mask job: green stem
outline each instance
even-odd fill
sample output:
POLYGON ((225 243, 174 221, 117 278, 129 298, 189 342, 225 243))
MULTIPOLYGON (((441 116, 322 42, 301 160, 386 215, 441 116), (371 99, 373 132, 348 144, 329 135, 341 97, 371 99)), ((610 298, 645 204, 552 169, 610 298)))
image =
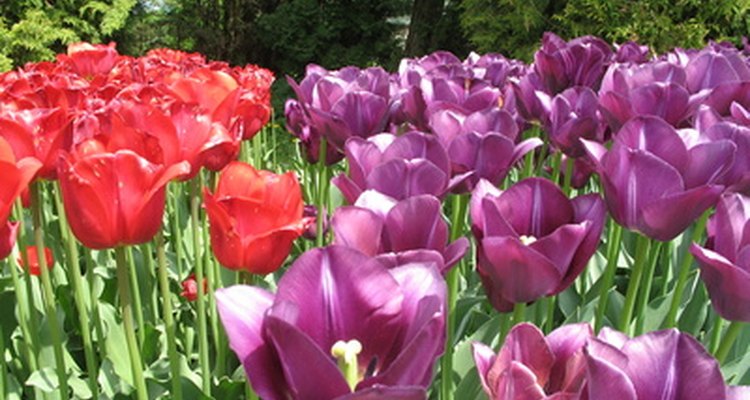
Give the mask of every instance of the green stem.
POLYGON ((107 354, 104 338, 105 338, 103 324, 99 311, 99 301, 96 296, 95 289, 95 281, 96 275, 94 272, 94 266, 95 264, 90 249, 84 247, 84 255, 86 266, 86 274, 89 291, 89 296, 92 316, 96 333, 99 355, 101 359, 105 359, 107 354))
POLYGON ((171 185, 170 197, 172 219, 171 228, 172 237, 174 240, 173 246, 175 251, 176 256, 175 258, 176 262, 175 264, 178 277, 184 276, 182 274, 183 247, 182 230, 180 223, 180 202, 182 191, 182 185, 171 185))
POLYGON ((610 219, 606 253, 607 259, 607 263, 602 278, 602 283, 600 287, 599 299, 596 310, 595 317, 595 329, 597 332, 603 327, 604 319, 608 303, 610 289, 613 283, 617 267, 617 259, 619 258, 620 244, 622 233, 622 227, 612 219, 610 219))
MULTIPOLYGON (((220 377, 225 375, 226 351, 226 346, 224 345, 223 336, 220 331, 220 323, 214 293, 215 288, 218 287, 218 277, 220 276, 217 270, 214 259, 211 251, 204 251, 204 262, 207 281, 209 314, 211 330, 216 357, 215 361, 214 374, 220 377)), ((210 242, 208 220, 203 217, 203 241, 207 246, 210 242)), ((209 184, 213 190, 215 174, 211 174, 211 178, 209 184)))
POLYGON ((711 332, 710 330, 709 344, 708 351, 714 354, 716 353, 718 349, 722 331, 724 320, 720 316, 715 314, 715 318, 713 322, 711 332))
POLYGON ((635 257, 630 279, 626 294, 625 301, 618 329, 622 332, 628 334, 638 291, 644 271, 646 267, 651 240, 641 234, 637 234, 635 257))
POLYGON ((552 171, 553 175, 552 175, 551 179, 553 183, 558 184, 560 179, 561 171, 561 164, 562 154, 559 150, 554 153, 552 161, 552 171))
POLYGON ((66 369, 62 344, 63 333, 61 330, 57 316, 57 309, 55 301, 55 296, 46 259, 43 232, 43 225, 42 204, 43 198, 39 182, 35 182, 31 185, 32 203, 32 218, 35 244, 37 247, 37 253, 39 266, 43 289, 43 300, 45 304, 45 310, 52 337, 56 367, 56 371, 59 383, 59 392, 62 399, 67 399, 69 394, 66 369))
POLYGON ((191 223, 193 238, 193 242, 194 262, 198 296, 196 301, 197 305, 198 329, 199 341, 198 345, 199 349, 199 360, 201 372, 202 384, 202 390, 205 395, 210 396, 211 386, 211 377, 209 364, 208 347, 208 337, 207 330, 205 294, 203 283, 205 275, 204 271, 203 258, 201 254, 202 246, 200 210, 201 202, 200 190, 202 185, 201 173, 198 173, 191 183, 191 223))
POLYGON ((641 288, 640 294, 636 310, 636 322, 635 335, 640 335, 643 331, 645 320, 646 308, 650 300, 650 295, 657 262, 664 243, 659 241, 653 248, 649 255, 649 257, 644 275, 645 280, 641 288))
POLYGON ((83 281, 80 269, 78 248, 67 221, 60 195, 60 190, 54 190, 54 198, 59 218, 59 223, 61 235, 65 243, 70 279, 73 285, 73 291, 74 299, 78 312, 79 322, 83 344, 89 385, 94 400, 98 398, 99 391, 97 382, 98 372, 98 366, 92 343, 90 322, 87 304, 84 295, 83 281))
MULTIPOLYGON (((690 252, 686 250, 679 268, 679 273, 672 296, 669 310, 663 326, 663 328, 671 328, 676 326, 677 313, 683 296, 683 292, 687 283, 693 258, 690 252)), ((703 235, 710 212, 706 211, 699 219, 693 231, 691 238, 691 242, 697 242, 703 235)))
POLYGON ((573 172, 574 162, 572 158, 567 157, 565 163, 565 173, 563 177, 563 185, 562 189, 566 196, 569 196, 571 192, 571 184, 573 172))
POLYGON ((513 313, 513 324, 514 326, 526 320, 525 317, 527 307, 526 303, 516 303, 514 304, 513 313))
POLYGON ((137 273, 137 269, 132 250, 132 247, 126 247, 126 253, 129 266, 128 271, 130 275, 132 293, 132 297, 137 326, 138 343, 139 347, 144 345, 145 339, 145 328, 142 304, 139 280, 137 273))
POLYGON ((321 247, 325 244, 324 222, 325 218, 324 213, 326 211, 328 178, 328 169, 325 164, 327 157, 327 140, 321 138, 320 149, 317 168, 318 182, 317 202, 316 231, 316 247, 321 247))
MULTIPOLYGON (((38 349, 36 337, 39 331, 39 323, 34 293, 33 276, 29 273, 24 274, 25 293, 28 301, 26 303, 28 306, 28 325, 31 335, 29 340, 35 352, 33 357, 36 358, 38 349)), ((20 224, 18 233, 17 244, 20 250, 20 254, 24 265, 28 265, 26 249, 29 244, 34 241, 32 232, 30 238, 24 221, 22 212, 23 208, 20 199, 16 203, 17 220, 20 224)), ((35 358, 35 370, 38 363, 35 358)))
MULTIPOLYGON (((16 257, 8 256, 10 273, 13 284, 18 310, 18 317, 23 339, 26 343, 26 359, 31 373, 38 369, 36 357, 38 353, 36 349, 36 344, 34 339, 37 335, 36 331, 32 331, 30 326, 31 314, 34 310, 28 301, 31 297, 26 292, 26 287, 22 286, 19 276, 19 267, 16 257)), ((25 247, 22 242, 23 225, 22 220, 23 216, 17 207, 13 212, 17 214, 16 219, 19 223, 19 234, 17 239, 24 265, 28 265, 26 257, 25 247)))
MULTIPOLYGON (((456 319, 455 310, 458 294, 458 289, 460 266, 456 265, 448 273, 446 278, 448 290, 448 302, 446 332, 446 348, 441 360, 441 387, 442 399, 453 399, 453 353, 456 319)), ((466 215, 468 204, 467 196, 455 195, 452 201, 452 209, 451 240, 455 240, 461 235, 466 215)))
POLYGON ((167 350, 169 359, 171 375, 170 377, 172 386, 171 394, 172 398, 178 400, 182 399, 182 388, 180 378, 180 370, 179 357, 177 351, 175 328, 175 324, 173 316, 172 299, 172 295, 169 288, 168 273, 163 234, 160 230, 156 237, 156 246, 158 269, 158 280, 162 303, 163 317, 167 339, 167 350))
POLYGON ((544 331, 548 333, 554 329, 554 316, 556 305, 556 296, 551 296, 547 298, 547 314, 544 327, 544 331))
POLYGON ((724 336, 718 349, 715 354, 715 356, 719 364, 723 364, 731 349, 734 343, 738 337, 746 323, 738 321, 731 321, 731 322, 724 336))
POLYGON ((147 394, 145 382, 143 374, 143 366, 138 346, 135 335, 132 310, 130 279, 126 257, 126 248, 122 246, 115 248, 115 252, 117 268, 117 280, 123 323, 131 366, 131 371, 138 400, 147 400, 147 394))
POLYGON ((158 295, 156 291, 154 282, 156 279, 157 274, 155 270, 152 242, 147 242, 141 245, 140 250, 143 257, 145 270, 148 278, 145 280, 146 288, 145 293, 147 293, 149 298, 150 320, 156 323, 159 319, 158 308, 158 295))

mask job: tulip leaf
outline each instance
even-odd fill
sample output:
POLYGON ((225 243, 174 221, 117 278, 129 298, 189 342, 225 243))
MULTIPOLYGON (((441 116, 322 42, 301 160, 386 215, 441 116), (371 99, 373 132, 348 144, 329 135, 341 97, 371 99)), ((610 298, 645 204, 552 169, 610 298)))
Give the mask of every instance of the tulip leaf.
POLYGON ((133 390, 132 386, 121 377, 115 370, 114 365, 110 359, 106 358, 102 362, 99 369, 98 383, 102 390, 102 393, 108 398, 113 398, 118 394, 130 394, 133 390))
POLYGON ((470 336, 458 343, 455 349, 454 358, 453 371, 465 379, 467 374, 471 374, 471 370, 475 365, 472 352, 472 342, 480 342, 490 346, 495 346, 501 324, 501 320, 504 318, 502 314, 498 314, 488 320, 482 325, 470 336))
POLYGON ((644 318, 644 325, 643 332, 649 332, 654 330, 658 330, 661 326, 668 313, 671 302, 671 296, 661 296, 651 301, 646 308, 644 316, 638 316, 638 318, 644 318))
POLYGON ((52 393, 59 389, 59 383, 57 375, 53 367, 44 367, 32 373, 26 381, 25 384, 39 389, 46 393, 52 393))
POLYGON ((88 399, 94 397, 89 386, 88 387, 88 382, 85 381, 78 376, 73 375, 68 377, 68 385, 72 390, 73 394, 73 398, 80 399, 88 399))
POLYGON ((481 400, 487 398, 483 391, 476 367, 473 367, 463 378, 455 390, 454 397, 457 400, 481 400))
POLYGON ((5 392, 5 400, 21 400, 23 397, 23 389, 13 374, 6 375, 5 387, 3 388, 5 392))
POLYGON ((692 335, 697 337, 707 318, 708 314, 708 306, 710 302, 708 298, 707 292, 703 284, 696 285, 688 285, 689 288, 695 286, 695 290, 692 292, 692 296, 686 306, 679 318, 678 325, 679 329, 692 335))

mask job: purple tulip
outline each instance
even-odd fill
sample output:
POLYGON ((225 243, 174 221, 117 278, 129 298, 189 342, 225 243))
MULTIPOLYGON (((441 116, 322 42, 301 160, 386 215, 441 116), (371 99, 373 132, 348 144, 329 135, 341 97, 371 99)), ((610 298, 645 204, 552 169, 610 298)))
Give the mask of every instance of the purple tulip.
POLYGON ((739 392, 742 388, 727 388, 716 360, 707 353, 699 342, 689 335, 673 329, 648 333, 632 339, 621 333, 604 328, 597 337, 591 339, 585 348, 586 366, 586 388, 581 400, 607 399, 618 400, 667 399, 686 399, 725 400, 727 393, 739 392))
POLYGON ((494 86, 501 89, 505 87, 509 78, 519 77, 526 73, 526 67, 524 63, 518 60, 509 59, 500 54, 494 53, 488 53, 480 56, 472 51, 463 63, 472 70, 474 78, 487 81, 494 86))
POLYGON ((682 127, 686 121, 695 111, 707 94, 700 94, 692 95, 687 88, 687 76, 683 67, 664 61, 659 61, 640 65, 624 64, 613 64, 605 74, 599 94, 600 107, 602 115, 614 133, 631 118, 648 115, 659 117, 676 127, 682 127))
POLYGON ((548 119, 545 127, 551 142, 564 153, 569 156, 576 158, 586 155, 580 138, 600 142, 604 140, 605 125, 601 121, 598 111, 598 97, 589 87, 579 86, 570 88, 555 96, 552 100, 548 119))
POLYGON ((611 61, 613 55, 610 46, 601 39, 591 36, 585 36, 573 39, 567 42, 551 32, 546 32, 543 37, 541 48, 534 54, 534 71, 539 77, 545 92, 551 95, 559 93, 570 87, 577 86, 586 86, 597 90, 606 69, 611 61))
POLYGON ((521 323, 512 328, 497 355, 486 345, 479 343, 473 343, 473 355, 484 390, 490 400, 540 400, 544 399, 565 400, 577 399, 586 375, 584 354, 583 349, 589 338, 593 337, 593 331, 590 325, 583 323, 563 326, 550 333, 547 337, 534 325, 527 323, 521 323))
POLYGON ((687 64, 685 68, 687 79, 687 88, 692 93, 696 93, 702 90, 714 90, 724 85, 750 81, 750 68, 741 52, 732 46, 730 47, 714 44, 708 46, 692 57, 687 64))
POLYGON ((317 150, 321 140, 325 139, 333 150, 343 154, 345 141, 351 137, 368 137, 383 130, 387 122, 390 97, 389 92, 389 74, 379 66, 362 70, 355 67, 347 67, 337 71, 328 71, 316 65, 307 66, 306 77, 298 84, 290 78, 286 79, 297 95, 297 100, 288 100, 285 109, 285 114, 288 121, 287 128, 294 134, 301 139, 309 160, 317 160, 317 150))
POLYGON ((728 140, 699 142, 690 137, 690 131, 678 131, 662 119, 655 117, 639 117, 631 120, 615 135, 612 147, 608 152, 601 144, 585 141, 587 150, 597 166, 609 212, 620 225, 660 241, 669 241, 681 233, 706 210, 715 204, 724 188, 718 181, 733 163, 736 145, 728 140))
POLYGON ((629 41, 621 45, 615 45, 616 49, 616 53, 614 57, 614 60, 619 63, 630 63, 641 64, 649 61, 651 51, 648 45, 640 45, 633 41, 629 41))
POLYGON ((337 209, 331 222, 335 237, 334 243, 354 248, 369 256, 373 256, 385 253, 424 252, 438 254, 440 261, 438 268, 445 273, 463 257, 469 245, 468 238, 462 237, 448 245, 448 228, 441 213, 441 202, 436 198, 429 195, 414 196, 398 202, 391 198, 374 191, 366 191, 353 206, 345 206, 337 209))
POLYGON ((498 185, 507 175, 511 167, 527 153, 543 143, 537 138, 528 139, 515 145, 518 134, 517 124, 509 113, 495 108, 466 114, 452 108, 444 108, 432 114, 430 120, 430 126, 448 152, 454 179, 451 184, 454 193, 466 193, 471 191, 481 178, 498 185))
POLYGON ((725 194, 717 206, 716 211, 709 221, 708 228, 709 239, 705 248, 693 243, 690 248, 691 253, 695 256, 701 271, 701 277, 706 285, 714 308, 719 315, 728 320, 750 322, 750 254, 750 199, 740 194, 725 194))
POLYGON ((230 345, 242 363, 254 389, 262 399, 425 399, 425 389, 431 381, 434 361, 442 353, 445 337, 445 315, 446 285, 434 266, 414 263, 388 268, 377 260, 370 258, 355 250, 340 246, 331 246, 306 252, 295 262, 281 279, 275 295, 260 288, 238 285, 216 291, 218 311, 228 336, 230 345))
POLYGON ((569 200, 558 187, 548 180, 541 178, 528 178, 502 192, 487 181, 480 181, 472 194, 470 209, 472 221, 472 229, 477 241, 477 269, 490 302, 498 311, 505 312, 512 310, 514 303, 532 302, 543 296, 554 295, 567 288, 582 271, 597 248, 605 219, 605 208, 600 196, 593 194, 583 195, 569 200))
POLYGON ((727 187, 725 191, 742 193, 747 195, 750 194, 750 129, 747 125, 734 123, 729 120, 720 121, 714 121, 709 123, 703 122, 699 124, 698 130, 705 139, 711 141, 728 140, 735 144, 736 148, 736 154, 733 162, 727 171, 718 181, 727 187))
POLYGON ((333 183, 338 187, 349 203, 354 203, 363 192, 370 189, 375 190, 399 200, 423 194, 429 194, 440 197, 448 191, 451 176, 448 155, 435 136, 413 131, 401 136, 385 133, 373 136, 366 140, 359 138, 353 138, 346 143, 346 155, 349 166, 349 175, 342 174, 333 179, 333 183))

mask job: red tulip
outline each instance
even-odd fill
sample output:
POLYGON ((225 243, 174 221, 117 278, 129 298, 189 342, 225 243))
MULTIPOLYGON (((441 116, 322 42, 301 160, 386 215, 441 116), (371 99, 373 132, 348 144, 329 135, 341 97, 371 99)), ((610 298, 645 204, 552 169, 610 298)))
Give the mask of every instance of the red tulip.
POLYGON ((83 154, 65 154, 58 166, 58 173, 64 206, 73 234, 86 246, 95 249, 110 248, 127 244, 138 244, 150 241, 160 228, 165 202, 165 186, 171 180, 189 174, 190 168, 186 161, 166 167, 152 163, 130 150, 122 150, 112 153, 100 152, 101 146, 90 140, 83 154))
MULTIPOLYGON (((18 263, 23 269, 27 269, 30 274, 35 276, 39 276, 41 271, 38 256, 38 251, 36 246, 28 246, 26 249, 26 259, 28 263, 28 269, 24 262, 23 257, 18 256, 18 263)), ((51 270, 54 264, 54 257, 52 252, 50 248, 45 247, 44 250, 47 268, 51 270)))
MULTIPOLYGON (((190 302, 196 301, 198 297, 198 286, 195 274, 191 273, 181 284, 183 291, 179 294, 190 302)), ((208 288, 207 287, 207 281, 204 276, 203 283, 203 292, 206 293, 208 288)))
POLYGON ((13 248, 15 244, 17 232, 18 224, 10 222, 6 222, 0 226, 0 261, 6 257, 11 253, 13 248))
POLYGON ((256 274, 267 274, 279 268, 291 249, 292 243, 305 229, 312 219, 303 217, 303 204, 300 187, 295 175, 291 172, 279 175, 266 171, 258 171, 251 166, 240 162, 232 162, 220 173, 218 187, 213 195, 206 189, 204 193, 205 205, 209 220, 212 249, 216 257, 223 266, 236 270, 242 269, 256 274))

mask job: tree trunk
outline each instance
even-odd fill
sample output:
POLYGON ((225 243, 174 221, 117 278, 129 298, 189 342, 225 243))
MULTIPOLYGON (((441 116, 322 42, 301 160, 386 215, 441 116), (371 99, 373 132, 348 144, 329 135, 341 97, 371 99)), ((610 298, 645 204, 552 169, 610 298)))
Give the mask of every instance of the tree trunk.
POLYGON ((414 0, 412 8, 411 18, 408 35, 406 41, 404 53, 407 57, 421 56, 432 50, 434 45, 433 34, 442 16, 444 8, 444 0, 414 0))

